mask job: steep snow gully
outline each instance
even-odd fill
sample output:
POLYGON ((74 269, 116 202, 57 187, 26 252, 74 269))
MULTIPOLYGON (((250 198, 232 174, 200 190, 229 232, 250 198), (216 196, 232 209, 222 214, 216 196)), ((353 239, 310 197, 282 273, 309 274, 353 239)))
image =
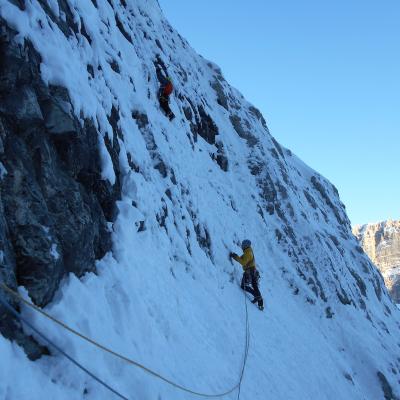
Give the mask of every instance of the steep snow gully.
MULTIPOLYGON (((266 302, 263 313, 249 303, 250 346, 240 394, 242 400, 268 399, 303 400, 371 400, 400 398, 400 313, 389 298, 380 275, 358 245, 335 187, 273 139, 260 112, 225 81, 219 67, 199 56, 167 22, 156 0, 0 0, 2 99, 0 107, 2 211, 0 279, 52 315, 83 334, 185 386, 200 392, 216 393, 236 383, 242 364, 246 330, 243 296, 237 283, 242 271, 227 258, 228 251, 239 252, 241 239, 251 238, 262 280, 259 286, 266 302), (156 98, 161 78, 168 73, 176 86, 170 105, 176 117, 171 123, 161 112, 156 98), (41 206, 29 207, 39 198, 41 206)), ((0 323, 0 399, 110 399, 113 395, 57 353, 32 361, 44 342, 26 326, 15 330, 15 337, 0 323)), ((28 307, 20 305, 21 315, 60 347, 130 399, 197 399, 99 350, 66 331, 28 307)), ((225 397, 237 399, 237 391, 225 397)))

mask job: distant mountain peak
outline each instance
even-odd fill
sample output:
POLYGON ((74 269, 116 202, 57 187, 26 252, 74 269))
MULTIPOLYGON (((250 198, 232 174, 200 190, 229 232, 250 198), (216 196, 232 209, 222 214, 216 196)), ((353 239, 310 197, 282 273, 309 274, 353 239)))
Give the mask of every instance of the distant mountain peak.
POLYGON ((370 223, 353 227, 353 233, 360 242, 365 251, 371 259, 377 265, 383 276, 386 284, 393 299, 396 303, 400 303, 400 221, 396 220, 388 220, 375 223, 370 223))

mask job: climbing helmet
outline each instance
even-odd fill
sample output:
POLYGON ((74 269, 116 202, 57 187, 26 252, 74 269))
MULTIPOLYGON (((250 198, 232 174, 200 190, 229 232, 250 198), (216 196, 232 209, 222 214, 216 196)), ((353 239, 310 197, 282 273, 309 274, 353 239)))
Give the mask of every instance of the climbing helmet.
POLYGON ((243 250, 251 246, 251 241, 247 239, 245 239, 244 241, 243 239, 241 246, 243 250))

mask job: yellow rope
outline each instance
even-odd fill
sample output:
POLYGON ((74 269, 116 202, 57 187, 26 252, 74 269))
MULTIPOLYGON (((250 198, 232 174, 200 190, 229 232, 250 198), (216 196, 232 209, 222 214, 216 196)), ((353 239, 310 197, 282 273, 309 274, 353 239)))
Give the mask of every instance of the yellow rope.
MULTIPOLYGON (((240 379, 232 388, 224 392, 217 394, 207 394, 194 391, 178 384, 164 377, 158 373, 133 360, 122 355, 102 345, 68 326, 64 323, 51 316, 35 305, 26 300, 16 292, 8 287, 4 283, 0 282, 1 287, 15 298, 19 300, 28 306, 54 322, 73 334, 90 343, 96 347, 120 359, 145 371, 155 377, 178 389, 194 395, 211 398, 222 397, 231 393, 235 390, 240 387, 244 371, 245 364, 246 362, 248 349, 245 349, 246 355, 244 358, 240 379)), ((246 343, 248 343, 248 337, 249 333, 246 326, 246 343)), ((247 307, 246 312, 247 314, 247 307)))

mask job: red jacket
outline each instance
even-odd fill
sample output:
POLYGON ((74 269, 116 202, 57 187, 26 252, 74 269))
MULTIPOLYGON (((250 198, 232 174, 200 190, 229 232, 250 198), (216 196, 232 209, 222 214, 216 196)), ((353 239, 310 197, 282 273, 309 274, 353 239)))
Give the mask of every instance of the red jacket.
POLYGON ((170 81, 163 87, 162 94, 165 96, 170 96, 170 95, 173 91, 173 86, 171 82, 170 81))

